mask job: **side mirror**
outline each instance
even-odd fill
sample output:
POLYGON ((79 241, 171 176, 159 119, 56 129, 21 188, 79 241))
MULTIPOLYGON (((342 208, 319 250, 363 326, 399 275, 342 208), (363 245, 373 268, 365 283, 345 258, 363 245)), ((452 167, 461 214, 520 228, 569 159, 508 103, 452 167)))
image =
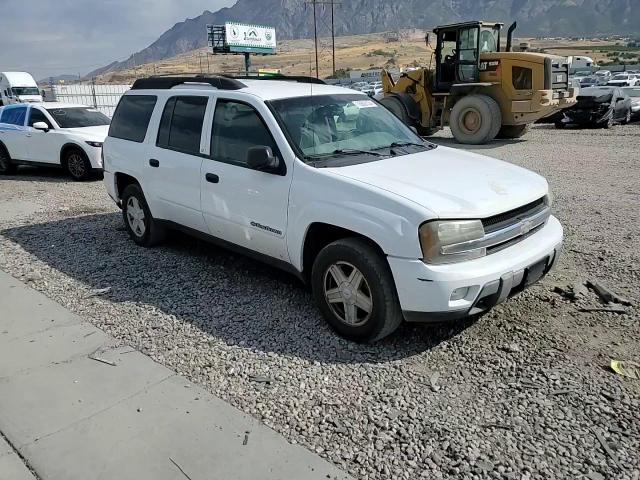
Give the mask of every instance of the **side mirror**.
POLYGON ((44 122, 36 122, 32 125, 34 129, 46 132, 50 131, 49 130, 49 126, 44 122))
POLYGON ((247 165, 252 169, 260 171, 271 172, 276 171, 280 164, 279 160, 273 153, 272 149, 267 146, 256 146, 248 149, 247 156, 247 165))

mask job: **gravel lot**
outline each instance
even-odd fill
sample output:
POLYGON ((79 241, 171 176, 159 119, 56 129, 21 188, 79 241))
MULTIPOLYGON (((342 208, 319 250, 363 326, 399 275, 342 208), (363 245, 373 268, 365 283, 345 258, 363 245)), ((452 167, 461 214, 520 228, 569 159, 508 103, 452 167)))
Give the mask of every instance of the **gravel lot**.
MULTIPOLYGON (((125 343, 130 344, 282 433, 290 442, 302 444, 362 479, 452 478, 638 480, 640 476, 640 382, 618 376, 607 368, 611 359, 640 361, 640 228, 640 124, 604 130, 555 130, 544 125, 535 127, 524 140, 494 143, 473 149, 529 168, 547 176, 555 196, 555 211, 566 229, 565 252, 558 268, 541 283, 475 322, 442 326, 403 326, 393 337, 373 346, 354 345, 337 338, 325 325, 305 288, 285 273, 176 233, 165 247, 149 250, 138 248, 128 239, 118 210, 107 197, 101 182, 73 183, 55 171, 24 170, 16 177, 0 178, 0 206, 10 202, 26 211, 17 218, 0 213, 0 268, 30 284, 125 343), (593 291, 574 303, 553 290, 580 279, 598 279, 634 304, 623 313, 581 312, 580 308, 600 305, 593 291), (91 296, 92 289, 112 288, 103 295, 91 296)), ((451 145, 446 131, 435 141, 451 145)))

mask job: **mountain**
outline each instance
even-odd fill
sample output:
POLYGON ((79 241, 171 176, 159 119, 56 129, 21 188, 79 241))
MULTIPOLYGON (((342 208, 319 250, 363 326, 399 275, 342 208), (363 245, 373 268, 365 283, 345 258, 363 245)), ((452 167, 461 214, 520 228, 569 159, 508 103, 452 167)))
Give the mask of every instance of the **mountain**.
MULTIPOLYGON (((640 22, 640 11, 637 0, 384 0, 342 0, 335 10, 335 29, 337 35, 358 34, 410 28, 431 28, 437 25, 476 19, 503 21, 507 23, 517 19, 519 26, 518 35, 580 36, 584 35, 637 33, 640 22)), ((201 16, 178 23, 159 37, 154 43, 122 62, 116 62, 88 74, 92 76, 174 56, 206 45, 206 25, 235 21, 275 26, 279 39, 306 38, 313 36, 312 8, 309 4, 310 0, 238 0, 234 6, 214 12, 206 11, 201 16)), ((330 7, 318 5, 317 10, 319 18, 318 23, 326 33, 330 18, 330 7)))

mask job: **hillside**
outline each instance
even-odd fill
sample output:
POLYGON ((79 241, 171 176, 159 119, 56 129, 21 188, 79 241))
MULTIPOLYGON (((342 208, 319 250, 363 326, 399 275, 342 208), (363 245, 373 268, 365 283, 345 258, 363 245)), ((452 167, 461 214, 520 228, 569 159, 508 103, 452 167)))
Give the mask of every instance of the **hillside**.
MULTIPOLYGON (((336 10, 336 35, 349 35, 396 30, 404 28, 430 28, 436 25, 473 19, 488 19, 506 22, 519 21, 519 35, 541 36, 545 35, 564 36, 590 35, 612 33, 637 33, 640 22, 640 10, 637 6, 637 0, 489 0, 482 2, 470 0, 372 0, 343 0, 336 10)), ((276 26, 279 39, 308 38, 313 35, 313 24, 311 20, 311 8, 302 0, 239 0, 234 6, 214 12, 206 11, 200 16, 180 22, 164 33, 151 45, 122 62, 116 62, 88 74, 92 76, 164 59, 206 46, 206 24, 222 24, 230 20, 276 26)), ((318 7, 321 25, 328 24, 329 8, 318 7)))

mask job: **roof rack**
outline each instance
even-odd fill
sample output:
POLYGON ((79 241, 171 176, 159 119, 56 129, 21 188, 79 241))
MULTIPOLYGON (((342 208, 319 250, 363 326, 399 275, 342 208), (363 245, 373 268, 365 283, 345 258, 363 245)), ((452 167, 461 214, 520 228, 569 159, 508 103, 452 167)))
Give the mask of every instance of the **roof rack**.
POLYGON ((291 76, 280 74, 269 74, 247 75, 243 73, 238 75, 234 74, 220 74, 226 77, 239 80, 262 80, 291 81, 301 83, 308 83, 326 85, 326 82, 318 78, 309 76, 297 76, 293 75, 291 76))
POLYGON ((153 76, 145 78, 137 79, 132 86, 132 90, 151 89, 170 89, 178 85, 193 83, 200 84, 208 84, 221 90, 238 90, 246 87, 245 84, 233 78, 227 76, 211 75, 207 76, 201 75, 195 75, 193 76, 153 76))

